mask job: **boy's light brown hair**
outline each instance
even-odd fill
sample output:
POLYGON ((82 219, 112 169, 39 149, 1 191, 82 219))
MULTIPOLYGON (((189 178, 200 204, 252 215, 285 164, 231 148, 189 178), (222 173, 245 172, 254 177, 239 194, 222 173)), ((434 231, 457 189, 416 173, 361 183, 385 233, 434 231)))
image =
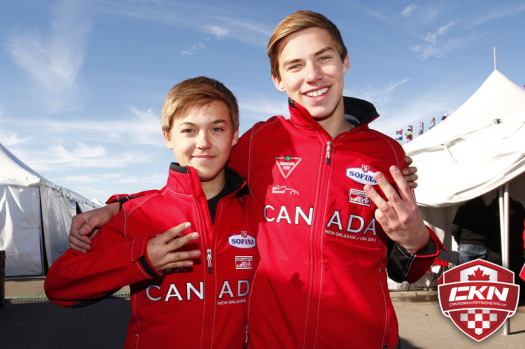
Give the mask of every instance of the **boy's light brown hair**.
POLYGON ((190 109, 204 106, 214 101, 219 101, 225 104, 229 113, 232 123, 233 131, 237 130, 239 126, 239 111, 237 101, 232 92, 222 83, 214 79, 203 76, 195 77, 183 81, 173 87, 168 94, 164 102, 161 115, 162 130, 169 132, 175 119, 184 116, 190 109))
POLYGON ((283 39, 292 34, 301 30, 314 27, 318 27, 327 30, 333 38, 337 51, 343 61, 347 54, 347 49, 344 44, 339 30, 336 25, 323 15, 312 11, 298 11, 291 14, 281 21, 274 30, 269 40, 267 48, 267 54, 270 59, 271 69, 271 74, 280 79, 279 64, 279 46, 283 39))

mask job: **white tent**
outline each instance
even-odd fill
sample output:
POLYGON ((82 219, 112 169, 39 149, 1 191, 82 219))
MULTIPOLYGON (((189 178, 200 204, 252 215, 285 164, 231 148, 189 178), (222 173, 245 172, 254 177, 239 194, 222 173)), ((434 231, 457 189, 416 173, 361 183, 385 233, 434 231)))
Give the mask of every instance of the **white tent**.
POLYGON ((41 275, 45 273, 45 267, 51 265, 67 248, 67 240, 72 218, 75 214, 93 209, 99 206, 76 193, 50 182, 31 169, 0 144, 0 250, 6 250, 5 275, 10 276, 41 275))
MULTIPOLYGON (((419 185, 416 191, 416 198, 425 220, 437 233, 450 251, 458 249, 450 235, 453 218, 459 206, 472 198, 482 196, 487 203, 495 199, 499 199, 500 224, 501 228, 503 265, 508 267, 508 218, 509 196, 525 206, 525 90, 511 81, 501 73, 495 69, 480 87, 462 106, 431 130, 403 146, 406 152, 413 160, 418 169, 419 185)), ((455 254, 449 252, 444 259, 454 262, 455 254)))

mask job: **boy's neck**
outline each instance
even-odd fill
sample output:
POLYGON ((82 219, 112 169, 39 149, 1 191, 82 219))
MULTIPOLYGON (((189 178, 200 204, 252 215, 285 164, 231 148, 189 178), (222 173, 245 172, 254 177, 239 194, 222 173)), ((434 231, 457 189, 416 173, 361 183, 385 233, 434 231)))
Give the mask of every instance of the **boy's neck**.
POLYGON ((345 119, 345 114, 343 97, 341 97, 341 100, 331 114, 325 117, 320 118, 316 118, 316 120, 331 137, 334 138, 341 134, 350 130, 355 126, 351 124, 345 119))
POLYGON ((223 189, 225 185, 226 181, 225 176, 225 172, 223 171, 222 173, 218 174, 216 178, 215 178, 210 181, 201 181, 201 185, 204 193, 207 199, 208 200, 218 195, 223 189))
POLYGON ((320 120, 318 121, 319 123, 328 134, 333 138, 334 138, 343 133, 349 131, 355 127, 355 126, 346 121, 343 116, 343 120, 338 120, 335 122, 326 122, 329 120, 320 120))

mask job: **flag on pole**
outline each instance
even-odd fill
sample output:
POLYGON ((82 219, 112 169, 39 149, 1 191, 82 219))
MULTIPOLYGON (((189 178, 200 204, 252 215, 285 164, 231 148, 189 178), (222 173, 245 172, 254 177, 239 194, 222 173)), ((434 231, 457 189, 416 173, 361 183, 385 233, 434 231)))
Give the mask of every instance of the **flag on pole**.
POLYGON ((409 125, 407 129, 407 134, 406 132, 405 136, 408 141, 411 141, 413 138, 413 129, 412 125, 409 125))
POLYGON ((424 132, 424 123, 422 122, 419 123, 419 128, 418 135, 422 135, 424 132))
POLYGON ((403 129, 396 131, 396 140, 398 141, 402 141, 403 139, 403 129))
POLYGON ((442 116, 441 121, 445 120, 448 116, 448 114, 446 114, 442 116))
POLYGON ((432 119, 430 123, 429 130, 433 128, 435 125, 435 117, 433 118, 432 119))

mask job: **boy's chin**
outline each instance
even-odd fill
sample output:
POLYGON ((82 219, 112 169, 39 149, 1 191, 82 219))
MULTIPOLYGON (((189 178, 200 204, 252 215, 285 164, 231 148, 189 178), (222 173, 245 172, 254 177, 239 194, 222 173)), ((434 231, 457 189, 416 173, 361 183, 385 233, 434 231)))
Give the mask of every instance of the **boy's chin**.
POLYGON ((200 181, 203 183, 207 183, 212 182, 218 180, 220 180, 221 177, 224 177, 224 171, 219 171, 215 173, 213 173, 206 171, 201 171, 197 170, 199 177, 200 181))

